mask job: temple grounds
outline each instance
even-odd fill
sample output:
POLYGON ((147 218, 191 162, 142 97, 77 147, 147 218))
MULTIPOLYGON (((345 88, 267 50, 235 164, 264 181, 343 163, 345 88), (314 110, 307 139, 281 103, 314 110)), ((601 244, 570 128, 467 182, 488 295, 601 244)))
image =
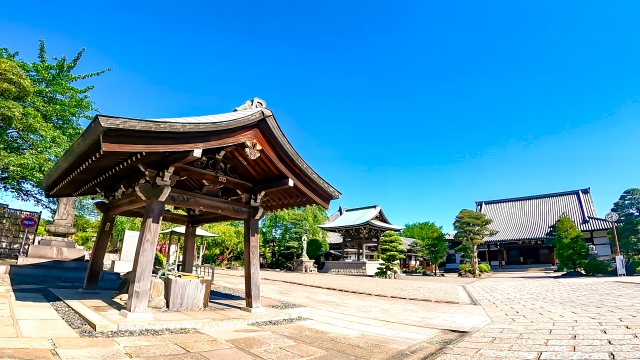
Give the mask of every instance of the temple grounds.
MULTIPOLYGON (((244 304, 241 296, 227 294, 234 291, 241 295, 244 280, 238 271, 217 271, 212 299, 219 308, 194 314, 175 312, 157 312, 158 319, 148 320, 146 324, 175 323, 228 320, 222 325, 186 329, 169 329, 151 326, 110 331, 94 331, 77 315, 77 311, 66 306, 49 289, 62 288, 69 292, 77 285, 73 279, 45 278, 0 275, 0 358, 17 359, 384 359, 623 359, 640 358, 640 307, 635 300, 640 281, 639 277, 558 279, 555 273, 540 271, 518 272, 498 272, 480 280, 450 277, 436 278, 419 277, 408 280, 386 280, 381 284, 372 278, 318 274, 297 274, 265 271, 261 273, 261 284, 268 315, 276 315, 272 320, 264 319, 265 314, 246 313, 237 309, 244 304), (445 301, 405 299, 386 295, 384 284, 409 288, 411 293, 437 291, 451 287, 469 293, 445 301), (366 288, 373 294, 357 293, 366 288)), ((89 299, 89 293, 86 300, 76 300, 95 312, 112 314, 108 300, 89 299)), ((140 324, 146 321, 117 320, 140 324)))

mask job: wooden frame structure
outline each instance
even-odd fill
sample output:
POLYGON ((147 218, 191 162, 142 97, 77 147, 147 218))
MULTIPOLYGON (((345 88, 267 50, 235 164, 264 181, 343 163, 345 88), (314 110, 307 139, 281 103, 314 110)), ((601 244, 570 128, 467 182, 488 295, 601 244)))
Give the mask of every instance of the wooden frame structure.
MULTIPOLYGON (((47 196, 55 198, 92 195, 104 198, 95 206, 103 215, 83 289, 89 289, 97 286, 103 260, 116 216, 139 217, 142 222, 130 283, 127 312, 142 313, 147 311, 153 262, 161 222, 165 221, 186 226, 185 249, 191 249, 195 244, 195 228, 201 224, 234 220, 243 220, 245 229, 244 261, 246 310, 250 311, 261 308, 260 293, 258 223, 265 211, 316 204, 328 208, 330 201, 339 198, 340 193, 320 177, 302 160, 281 131, 271 111, 264 107, 264 101, 253 99, 230 113, 199 117, 146 120, 97 115, 80 137, 44 178, 43 187, 47 196)), ((184 271, 192 272, 191 260, 186 257, 184 271)))
POLYGON ((387 231, 392 231, 397 232, 402 231, 404 227, 391 224, 379 205, 374 205, 350 209, 340 207, 338 211, 330 217, 328 223, 317 226, 324 230, 339 234, 341 238, 340 248, 342 259, 345 259, 345 249, 350 248, 355 250, 356 261, 366 261, 367 247, 376 246, 376 251, 379 251, 379 240, 382 234, 387 231))

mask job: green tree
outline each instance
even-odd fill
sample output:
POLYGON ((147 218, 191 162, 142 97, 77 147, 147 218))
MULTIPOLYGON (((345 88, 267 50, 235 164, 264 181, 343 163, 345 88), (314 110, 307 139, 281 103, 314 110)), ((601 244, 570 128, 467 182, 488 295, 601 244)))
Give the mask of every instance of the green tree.
POLYGON ((113 226, 112 239, 112 243, 115 248, 111 249, 111 251, 119 251, 123 241, 125 232, 127 230, 136 231, 140 231, 141 227, 141 219, 139 218, 126 217, 122 216, 117 216, 114 222, 113 226))
POLYGON ((327 240, 327 233, 316 225, 325 224, 328 218, 325 209, 317 205, 300 208, 285 209, 267 213, 261 222, 260 232, 261 252, 263 259, 265 259, 267 266, 273 268, 285 268, 289 266, 295 258, 301 256, 302 246, 302 238, 305 234, 308 239, 312 239, 327 240))
MULTIPOLYGON (((623 192, 618 201, 615 202, 611 211, 617 213, 619 217, 616 224, 617 235, 621 253, 623 253, 627 259, 631 259, 633 255, 640 254, 640 189, 636 188, 630 188, 623 192)), ((613 237, 613 232, 611 229, 608 234, 611 242, 615 244, 613 237)))
POLYGON ((228 264, 230 261, 243 258, 244 242, 244 228, 242 222, 234 221, 236 222, 225 222, 208 224, 202 225, 202 229, 220 236, 202 239, 206 242, 206 249, 203 258, 205 262, 223 266, 228 264))
POLYGON ((379 240, 379 251, 380 257, 383 262, 382 266, 377 268, 378 270, 375 275, 382 278, 387 278, 391 277, 396 278, 398 273, 398 268, 396 261, 406 258, 403 254, 407 251, 403 247, 402 239, 394 231, 388 231, 383 234, 379 240))
POLYGON ((74 241, 79 245, 84 247, 85 249, 90 250, 93 248, 94 242, 94 238, 97 234, 99 228, 100 220, 98 219, 92 219, 84 215, 79 214, 75 216, 73 225, 76 230, 76 232, 73 236, 74 241))
POLYGON ((329 245, 327 239, 310 239, 307 244, 307 255, 310 259, 314 260, 320 254, 329 250, 329 245))
POLYGON ((412 246, 416 254, 425 260, 430 262, 433 268, 433 272, 436 273, 438 268, 438 264, 445 260, 448 250, 448 244, 441 227, 432 222, 427 221, 425 222, 418 222, 411 224, 407 224, 404 231, 402 232, 402 236, 416 239, 412 246))
POLYGON ((561 266, 566 269, 571 269, 575 271, 582 267, 589 257, 589 250, 582 234, 573 221, 568 216, 564 215, 559 218, 555 225, 555 255, 561 266))
POLYGON ((102 74, 110 69, 84 74, 73 74, 86 49, 82 49, 69 61, 65 56, 48 58, 44 41, 40 39, 38 57, 38 61, 29 63, 17 58, 19 53, 11 52, 6 48, 0 48, 0 138, 0 189, 18 199, 32 201, 52 211, 56 202, 44 198, 44 194, 37 185, 61 155, 66 151, 82 132, 81 119, 91 120, 93 114, 97 110, 88 95, 94 86, 77 87, 76 83, 102 74))
POLYGON ((493 221, 481 213, 466 209, 462 209, 456 217, 453 226, 456 233, 454 238, 459 241, 464 245, 468 246, 470 258, 474 276, 479 276, 477 249, 478 245, 483 244, 485 237, 492 236, 498 233, 498 232, 488 227, 493 221))

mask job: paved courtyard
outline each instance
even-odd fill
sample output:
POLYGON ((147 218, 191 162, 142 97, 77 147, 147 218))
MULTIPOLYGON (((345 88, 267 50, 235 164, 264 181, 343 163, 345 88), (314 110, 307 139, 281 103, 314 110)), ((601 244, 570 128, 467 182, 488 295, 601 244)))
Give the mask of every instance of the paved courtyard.
POLYGON ((637 298, 640 287, 640 277, 620 278, 594 278, 556 279, 554 273, 528 272, 524 273, 495 273, 492 277, 467 285, 470 291, 491 318, 492 323, 445 350, 438 360, 463 360, 475 358, 525 359, 640 359, 640 303, 637 298))
MULTIPOLYGON (((636 300, 640 284, 640 277, 557 279, 554 273, 536 272, 498 273, 478 281, 449 278, 422 278, 386 281, 394 286, 413 287, 412 293, 433 289, 444 283, 457 287, 464 285, 480 305, 411 300, 324 289, 317 279, 331 280, 329 286, 341 286, 354 280, 360 282, 358 286, 371 287, 375 279, 341 276, 323 276, 311 274, 278 274, 278 281, 262 278, 262 294, 267 297, 298 305, 274 310, 302 317, 301 321, 268 322, 189 331, 185 333, 144 336, 113 335, 107 338, 86 338, 67 325, 45 299, 29 291, 33 285, 1 285, 0 295, 0 359, 298 359, 422 359, 437 360, 501 359, 640 359, 640 304, 636 300), (315 286, 295 284, 291 282, 313 282, 315 286)), ((216 286, 242 289, 244 279, 234 274, 216 274, 216 286)))

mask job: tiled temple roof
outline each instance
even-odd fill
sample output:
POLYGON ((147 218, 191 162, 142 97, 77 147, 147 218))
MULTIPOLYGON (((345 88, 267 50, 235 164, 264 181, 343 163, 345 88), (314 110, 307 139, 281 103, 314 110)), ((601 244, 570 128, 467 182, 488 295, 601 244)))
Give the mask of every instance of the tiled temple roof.
POLYGON ((551 226, 558 220, 561 215, 565 214, 572 219, 581 231, 609 230, 612 226, 606 220, 598 219, 589 188, 563 192, 505 199, 476 202, 476 211, 483 213, 494 222, 489 227, 500 232, 496 235, 484 239, 486 243, 495 243, 528 240, 541 240, 546 238, 551 226))

